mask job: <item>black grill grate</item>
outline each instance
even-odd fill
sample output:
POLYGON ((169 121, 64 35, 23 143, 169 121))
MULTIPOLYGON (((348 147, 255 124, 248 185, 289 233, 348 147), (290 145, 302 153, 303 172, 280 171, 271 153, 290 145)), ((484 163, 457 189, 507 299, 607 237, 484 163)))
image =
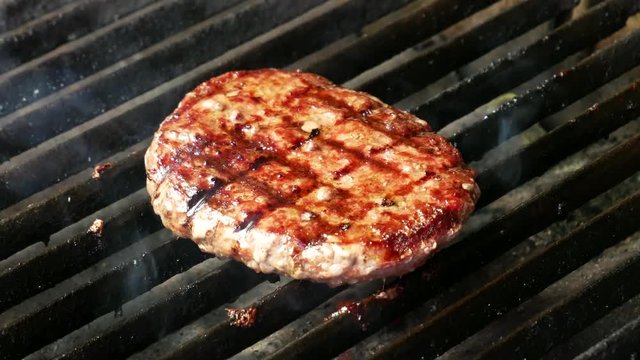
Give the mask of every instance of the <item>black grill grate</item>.
POLYGON ((299 1, 282 0, 152 1, 58 0, 45 3, 11 1, 1 5, 0 38, 0 235, 0 359, 65 357, 74 359, 153 358, 416 358, 512 358, 621 357, 640 353, 638 315, 640 259, 640 121, 640 31, 630 26, 640 8, 637 0, 604 0, 573 17, 589 1, 507 0, 299 1), (171 237, 152 212, 144 185, 143 155, 153 131, 186 92, 205 79, 230 69, 268 67, 296 68, 316 72, 351 87, 368 91, 390 103, 412 97, 411 109, 456 144, 475 170, 483 193, 477 211, 455 244, 440 252, 422 268, 401 278, 337 288, 252 272, 241 264, 203 255, 191 241, 171 237), (225 308, 256 308, 257 322, 248 328, 235 325, 225 308), (547 131, 538 124, 551 115, 571 119, 547 131), (97 217, 105 221, 102 238, 85 231, 97 217), (92 179, 93 165, 111 163, 98 179, 92 179), (511 100, 492 109, 491 100, 507 92, 511 100), (484 55, 508 47, 517 49, 505 55, 484 55), (523 36, 534 37, 534 41, 520 43, 523 36))

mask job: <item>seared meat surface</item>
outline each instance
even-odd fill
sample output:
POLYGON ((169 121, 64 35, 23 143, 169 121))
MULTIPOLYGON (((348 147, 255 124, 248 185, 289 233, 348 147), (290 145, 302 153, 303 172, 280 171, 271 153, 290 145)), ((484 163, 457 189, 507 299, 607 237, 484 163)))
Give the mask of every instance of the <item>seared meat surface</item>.
POLYGON ((320 76, 300 72, 266 69, 230 72, 207 81, 186 95, 175 111, 163 121, 146 154, 147 185, 155 212, 160 215, 165 226, 180 236, 193 239, 203 251, 239 260, 258 271, 283 273, 293 277, 339 284, 401 274, 413 270, 454 235, 471 212, 479 195, 471 170, 466 169, 458 151, 442 137, 430 131, 428 124, 412 115, 389 106, 367 94, 338 87, 320 76))

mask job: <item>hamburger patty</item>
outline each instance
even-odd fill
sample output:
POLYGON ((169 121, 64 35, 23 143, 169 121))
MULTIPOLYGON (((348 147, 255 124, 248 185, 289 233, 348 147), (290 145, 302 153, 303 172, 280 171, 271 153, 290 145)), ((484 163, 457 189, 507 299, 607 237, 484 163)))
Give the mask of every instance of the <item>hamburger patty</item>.
POLYGON ((154 209, 166 226, 179 236, 193 239, 203 251, 240 260, 257 271, 282 273, 296 278, 327 282, 334 285, 402 274, 414 269, 457 233, 462 223, 470 214, 479 195, 472 171, 466 168, 458 151, 442 137, 432 132, 427 123, 408 113, 392 107, 367 94, 339 87, 322 77, 302 72, 265 69, 252 71, 235 71, 213 78, 186 95, 175 111, 163 121, 146 153, 147 185, 154 209))

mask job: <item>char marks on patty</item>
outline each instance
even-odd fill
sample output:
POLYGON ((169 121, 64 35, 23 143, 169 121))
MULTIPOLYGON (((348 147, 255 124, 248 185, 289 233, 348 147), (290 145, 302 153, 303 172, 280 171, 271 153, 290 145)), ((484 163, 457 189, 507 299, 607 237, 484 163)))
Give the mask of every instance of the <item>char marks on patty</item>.
POLYGON ((479 194, 472 172, 465 167, 458 151, 443 138, 432 132, 428 124, 412 115, 389 106, 369 95, 339 87, 319 76, 300 72, 266 69, 230 72, 207 81, 186 96, 175 111, 162 123, 145 157, 149 189, 155 210, 170 229, 197 242, 203 250, 238 259, 261 271, 277 271, 296 277, 339 283, 398 274, 415 268, 441 243, 449 240, 472 210, 479 194))

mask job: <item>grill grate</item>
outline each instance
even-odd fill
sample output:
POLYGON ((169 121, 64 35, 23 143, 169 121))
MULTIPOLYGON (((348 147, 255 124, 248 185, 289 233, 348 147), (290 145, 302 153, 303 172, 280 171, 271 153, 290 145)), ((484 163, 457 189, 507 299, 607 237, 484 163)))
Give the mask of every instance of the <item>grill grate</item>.
POLYGON ((466 80, 439 94, 414 110, 417 115, 427 119, 433 124, 439 128, 472 111, 477 107, 492 99, 492 96, 506 92, 520 83, 578 51, 595 43, 622 26, 633 10, 628 1, 611 1, 558 28, 531 45, 496 61, 484 71, 471 76, 466 80), (457 99, 466 99, 462 103, 457 99))
POLYGON ((365 1, 224 0, 152 1, 57 0, 41 5, 31 0, 0 5, 5 15, 0 27, 0 201, 0 359, 65 357, 74 359, 153 358, 435 358, 569 357, 592 358, 638 354, 638 282, 634 280, 640 269, 640 192, 640 74, 640 32, 627 26, 640 9, 637 0, 602 0, 577 17, 570 16, 578 1, 439 0, 365 1), (411 109, 456 144, 475 170, 483 193, 476 212, 456 243, 434 256, 425 266, 401 278, 336 288, 256 273, 238 263, 202 254, 190 240, 174 239, 153 214, 144 185, 143 154, 158 123, 192 87, 215 74, 236 68, 291 67, 315 72, 393 103, 412 97, 411 109), (256 308, 256 323, 246 328, 233 323, 226 308, 256 308), (487 113, 483 106, 510 90, 512 99, 487 113), (551 115, 571 119, 546 131, 539 123, 551 115), (105 221, 102 237, 85 232, 97 217, 105 221), (94 165, 111 163, 98 179, 91 178, 94 165), (490 55, 509 46, 517 49, 505 55, 490 55), (518 42, 524 35, 536 38, 527 44, 518 42), (430 88, 435 96, 422 96, 430 88))

